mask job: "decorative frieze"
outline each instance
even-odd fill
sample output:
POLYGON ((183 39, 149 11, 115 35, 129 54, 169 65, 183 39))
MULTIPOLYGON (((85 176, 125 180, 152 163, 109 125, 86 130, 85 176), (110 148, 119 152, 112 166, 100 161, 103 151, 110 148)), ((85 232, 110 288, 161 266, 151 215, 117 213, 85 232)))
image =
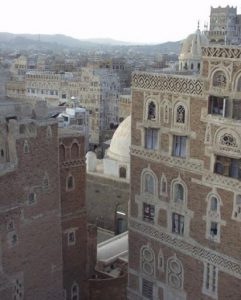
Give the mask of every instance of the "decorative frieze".
POLYGON ((172 166, 173 166, 187 170, 193 172, 198 172, 198 173, 202 172, 203 168, 203 162, 198 160, 188 159, 184 159, 176 157, 168 156, 164 156, 160 154, 162 153, 155 151, 149 151, 141 147, 135 146, 131 146, 130 151, 131 155, 139 157, 143 159, 151 160, 156 162, 160 162, 167 165, 172 166))
POLYGON ((64 168, 74 167, 85 166, 85 159, 79 159, 75 160, 71 160, 62 162, 61 167, 64 168))
POLYGON ((154 238, 154 239, 171 248, 181 252, 186 255, 190 256, 201 261, 210 263, 218 267, 220 271, 227 273, 237 278, 241 279, 241 262, 235 259, 222 254, 210 249, 204 247, 191 239, 187 240, 181 239, 165 232, 162 232, 150 224, 144 224, 144 223, 130 217, 129 222, 129 230, 134 231, 149 238, 154 238))
POLYGON ((157 90, 174 93, 179 93, 189 95, 194 95, 203 96, 203 88, 204 84, 200 79, 196 79, 188 77, 186 78, 182 76, 182 77, 170 75, 159 74, 140 72, 134 72, 132 79, 132 88, 157 90))
POLYGON ((241 190, 241 182, 236 179, 234 179, 229 177, 218 175, 214 173, 206 173, 208 174, 204 174, 202 180, 202 184, 204 184, 212 187, 215 186, 219 187, 223 189, 232 190, 230 191, 237 190, 241 190))
POLYGON ((202 48, 202 55, 205 57, 209 57, 216 58, 220 59, 220 58, 239 59, 241 58, 241 49, 238 47, 223 47, 217 46, 219 47, 206 47, 202 48))

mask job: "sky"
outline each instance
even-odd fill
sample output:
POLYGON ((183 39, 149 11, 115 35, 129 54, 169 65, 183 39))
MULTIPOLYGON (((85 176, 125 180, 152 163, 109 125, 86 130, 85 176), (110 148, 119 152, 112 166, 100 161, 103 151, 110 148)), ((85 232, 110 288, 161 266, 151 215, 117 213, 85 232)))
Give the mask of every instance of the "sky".
POLYGON ((241 15, 241 2, 237 0, 228 2, 224 0, 150 0, 69 0, 1 0, 0 32, 21 33, 50 34, 65 34, 79 39, 100 38, 110 38, 122 41, 141 43, 161 43, 169 41, 178 41, 183 39, 196 30, 199 20, 201 31, 204 27, 204 23, 209 24, 210 7, 227 6, 227 5, 237 7, 237 12, 241 15))

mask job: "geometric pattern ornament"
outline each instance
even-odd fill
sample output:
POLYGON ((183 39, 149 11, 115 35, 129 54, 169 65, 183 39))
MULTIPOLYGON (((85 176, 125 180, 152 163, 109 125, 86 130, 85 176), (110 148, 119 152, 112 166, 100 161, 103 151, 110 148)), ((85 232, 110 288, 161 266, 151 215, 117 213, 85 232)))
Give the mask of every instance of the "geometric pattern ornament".
POLYGON ((180 93, 190 95, 199 95, 199 96, 203 95, 203 89, 204 85, 203 82, 199 79, 182 78, 175 76, 167 75, 153 74, 141 72, 135 72, 132 76, 132 88, 152 89, 156 89, 162 91, 170 92, 175 93, 180 93))
POLYGON ((153 238, 158 241, 167 246, 184 254, 192 257, 200 261, 206 262, 216 266, 219 270, 229 274, 241 280, 241 261, 225 255, 214 250, 205 247, 198 243, 193 243, 184 239, 179 239, 170 234, 166 232, 163 232, 153 226, 137 220, 133 218, 130 218, 129 223, 129 230, 137 232, 149 238, 153 238))
POLYGON ((206 57, 224 58, 228 58, 239 59, 241 58, 241 48, 228 48, 217 46, 219 47, 206 47, 202 48, 202 55, 206 57))

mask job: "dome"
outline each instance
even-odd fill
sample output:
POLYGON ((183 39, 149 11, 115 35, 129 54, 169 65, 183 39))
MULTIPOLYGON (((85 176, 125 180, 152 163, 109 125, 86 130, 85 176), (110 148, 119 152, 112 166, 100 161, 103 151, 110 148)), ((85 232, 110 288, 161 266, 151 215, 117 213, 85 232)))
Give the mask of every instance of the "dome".
POLYGON ((131 116, 128 116, 118 127, 115 132, 112 138, 110 146, 107 151, 107 157, 116 160, 125 162, 129 162, 130 160, 130 155, 131 135, 131 116))
POLYGON ((198 28, 195 33, 191 34, 183 41, 179 58, 180 60, 191 59, 200 59, 202 54, 201 49, 203 46, 207 46, 208 44, 208 39, 205 34, 201 33, 200 29, 198 28))

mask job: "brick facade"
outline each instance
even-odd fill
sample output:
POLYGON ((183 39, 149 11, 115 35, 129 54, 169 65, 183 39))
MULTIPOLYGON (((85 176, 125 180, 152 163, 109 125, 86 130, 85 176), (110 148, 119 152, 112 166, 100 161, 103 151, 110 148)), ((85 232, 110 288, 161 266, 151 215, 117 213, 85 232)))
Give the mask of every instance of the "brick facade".
POLYGON ((241 138, 240 118, 236 111, 240 111, 241 95, 239 86, 240 80, 240 65, 236 56, 241 52, 238 48, 208 47, 203 49, 201 75, 196 77, 152 74, 138 72, 133 74, 132 103, 131 189, 129 229, 129 270, 128 299, 156 299, 167 300, 216 299, 223 300, 227 299, 238 300, 241 296, 240 280, 241 276, 241 263, 239 233, 240 223, 239 206, 240 192, 240 149, 241 138), (155 111, 150 111, 150 103, 154 103, 155 111))
POLYGON ((0 299, 4 300, 13 299, 42 299, 56 300, 67 299, 88 299, 88 279, 93 273, 96 254, 96 231, 91 226, 87 227, 85 200, 85 176, 84 137, 72 130, 59 130, 56 121, 39 116, 32 118, 25 116, 14 115, 11 109, 11 117, 5 120, 1 117, 0 130, 0 267, 0 299))

